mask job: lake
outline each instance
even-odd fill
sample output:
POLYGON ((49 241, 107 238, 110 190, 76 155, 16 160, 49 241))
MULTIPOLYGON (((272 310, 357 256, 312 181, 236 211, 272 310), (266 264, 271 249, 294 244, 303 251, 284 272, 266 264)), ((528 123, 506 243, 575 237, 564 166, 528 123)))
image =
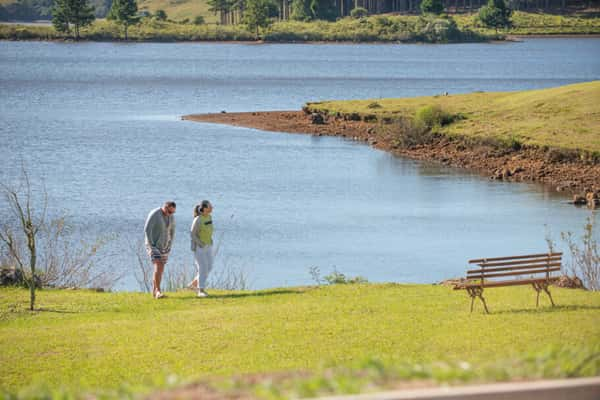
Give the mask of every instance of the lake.
POLYGON ((141 237, 146 214, 170 198, 178 202, 176 241, 168 268, 184 265, 192 272, 188 237, 193 205, 205 198, 211 200, 219 251, 215 267, 244 269, 254 288, 312 284, 309 268, 318 266, 323 276, 335 269, 350 276, 361 275, 374 282, 434 282, 463 274, 468 258, 547 251, 545 237, 548 231, 558 240, 561 231, 581 232, 589 212, 566 204, 568 198, 538 185, 496 182, 473 173, 395 157, 361 144, 336 138, 277 133, 179 120, 181 115, 207 112, 299 109, 305 102, 332 99, 424 96, 437 94, 534 89, 600 79, 600 38, 553 38, 489 44, 415 45, 246 44, 190 43, 177 44, 0 42, 0 117, 1 181, 11 182, 23 161, 33 176, 44 178, 53 215, 65 209, 85 240, 116 233, 120 238, 110 244, 110 255, 98 260, 128 272, 116 289, 138 290, 133 274, 137 267, 132 247, 141 237))

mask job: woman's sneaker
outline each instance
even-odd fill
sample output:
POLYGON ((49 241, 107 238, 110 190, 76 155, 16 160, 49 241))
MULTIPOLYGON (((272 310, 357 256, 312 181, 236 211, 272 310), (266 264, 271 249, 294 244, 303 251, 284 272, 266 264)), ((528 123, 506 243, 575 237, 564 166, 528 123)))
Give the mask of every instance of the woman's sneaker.
POLYGON ((197 297, 206 297, 209 295, 203 290, 205 289, 200 289, 197 294, 197 297))

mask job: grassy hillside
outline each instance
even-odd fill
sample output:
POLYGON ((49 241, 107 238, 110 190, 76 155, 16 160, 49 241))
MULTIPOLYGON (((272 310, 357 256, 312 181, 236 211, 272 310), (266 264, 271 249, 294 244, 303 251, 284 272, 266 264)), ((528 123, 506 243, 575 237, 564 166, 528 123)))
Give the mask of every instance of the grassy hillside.
POLYGON ((207 23, 217 23, 217 16, 213 13, 209 11, 209 7, 206 0, 140 0, 138 3, 138 9, 148 11, 154 14, 157 10, 161 9, 165 11, 169 19, 179 21, 187 18, 192 22, 196 16, 203 16, 207 23))
MULTIPOLYGON (((477 366, 524 359, 525 370, 510 362, 502 370, 484 378, 489 380, 600 374, 600 293, 554 288, 553 295, 559 307, 551 308, 546 298, 541 299, 541 308, 535 309, 535 293, 530 287, 511 287, 485 291, 491 314, 484 314, 479 303, 474 314, 469 314, 469 300, 466 293, 435 285, 361 284, 279 289, 250 292, 215 292, 211 298, 197 299, 192 292, 169 293, 167 298, 156 302, 148 294, 46 290, 39 292, 39 312, 27 312, 28 293, 23 289, 0 288, 0 363, 4 372, 0 375, 0 388, 13 392, 34 384, 43 385, 52 390, 61 388, 71 391, 161 386, 172 373, 184 380, 237 374, 294 370, 317 371, 325 365, 350 366, 367 359, 377 359, 388 365, 434 365, 439 361, 477 366), (552 348, 564 349, 557 353, 547 352, 552 348)), ((485 373, 461 367, 458 371, 441 369, 447 381, 481 378, 485 373)), ((422 379, 432 377, 422 366, 403 378, 418 377, 422 379)))
POLYGON ((357 114, 364 116, 374 115, 380 118, 401 116, 412 119, 419 109, 430 106, 439 106, 444 112, 463 117, 439 130, 445 134, 473 137, 480 139, 491 138, 507 142, 516 140, 525 145, 545 146, 564 149, 575 149, 600 154, 600 80, 548 89, 516 92, 482 93, 441 96, 394 99, 380 99, 341 101, 331 101, 307 104, 309 109, 326 113, 357 114))

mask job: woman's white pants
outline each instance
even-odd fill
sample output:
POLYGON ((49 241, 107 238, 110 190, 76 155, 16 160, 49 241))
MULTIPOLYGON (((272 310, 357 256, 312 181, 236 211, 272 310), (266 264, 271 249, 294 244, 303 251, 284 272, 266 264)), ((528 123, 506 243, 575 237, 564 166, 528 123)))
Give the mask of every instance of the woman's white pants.
POLYGON ((208 279, 208 276, 213 267, 213 262, 214 260, 212 244, 207 246, 201 247, 197 246, 194 252, 195 263, 197 271, 198 287, 202 289, 206 288, 206 284, 208 279))

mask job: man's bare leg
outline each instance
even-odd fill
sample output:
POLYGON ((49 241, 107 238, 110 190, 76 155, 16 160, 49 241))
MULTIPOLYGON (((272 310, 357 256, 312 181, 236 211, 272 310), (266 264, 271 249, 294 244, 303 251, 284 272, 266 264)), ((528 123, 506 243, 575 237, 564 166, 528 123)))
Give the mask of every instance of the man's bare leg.
POLYGON ((165 264, 161 261, 155 261, 154 264, 153 285, 153 296, 156 297, 156 293, 161 291, 160 286, 164 269, 165 264))

